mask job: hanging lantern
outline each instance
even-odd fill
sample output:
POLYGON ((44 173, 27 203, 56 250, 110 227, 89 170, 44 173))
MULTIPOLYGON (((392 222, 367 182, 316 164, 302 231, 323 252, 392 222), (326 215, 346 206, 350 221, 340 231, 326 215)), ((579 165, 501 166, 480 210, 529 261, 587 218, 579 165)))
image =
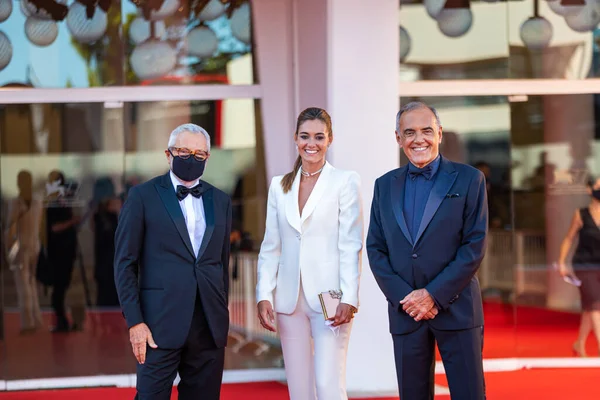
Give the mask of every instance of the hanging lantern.
POLYGON ((250 12, 250 8, 248 3, 244 3, 238 8, 234 10, 231 16, 230 21, 231 29, 233 36, 242 42, 246 44, 251 44, 250 12))
POLYGON ((12 58, 12 45, 9 39, 4 32, 0 31, 0 71, 4 69, 10 62, 12 58))
POLYGON ((86 7, 80 3, 74 2, 70 7, 66 20, 67 26, 71 34, 78 42, 86 44, 92 43, 103 37, 106 31, 107 25, 107 14, 99 8, 95 8, 93 17, 89 20, 86 13, 86 7))
POLYGON ((13 8, 12 0, 0 0, 0 22, 3 22, 8 19, 12 12, 13 8))
POLYGON ((473 22, 473 16, 472 11, 468 8, 444 8, 437 17, 438 27, 444 35, 454 38, 459 37, 467 33, 471 27, 473 22))
POLYGON ((533 50, 540 50, 546 48, 549 44, 552 38, 553 30, 551 23, 543 17, 536 16, 538 17, 531 17, 522 24, 520 28, 520 35, 521 39, 527 48, 533 50))
POLYGON ((200 13, 199 12, 198 19, 201 21, 211 21, 216 19, 223 15, 227 9, 225 5, 219 0, 210 0, 204 7, 200 13))
POLYGON ((574 31, 583 33, 593 31, 597 26, 600 22, 600 14, 598 10, 598 5, 596 2, 592 2, 583 7, 581 11, 577 13, 572 13, 565 16, 565 21, 570 28, 574 31))
POLYGON ((201 58, 207 58, 212 56, 218 48, 219 43, 216 34, 208 27, 201 26, 193 29, 189 32, 186 39, 187 41, 187 47, 189 55, 201 58))
MULTIPOLYGON (((138 16, 131 24, 129 28, 129 37, 133 43, 137 45, 142 43, 149 39, 150 39, 151 30, 150 29, 150 22, 138 16)), ((155 38, 161 39, 166 33, 166 29, 164 21, 154 21, 155 33, 155 38)))
POLYGON ((35 17, 39 19, 51 19, 51 15, 45 9, 39 8, 29 0, 20 0, 21 4, 21 8, 25 16, 29 17, 31 16, 35 17))
POLYGON ((38 46, 43 47, 50 45, 54 42, 58 35, 58 24, 52 20, 42 20, 29 16, 25 23, 25 33, 30 42, 38 46))
POLYGON ((43 2, 39 1, 35 3, 29 0, 20 0, 21 5, 21 9, 23 13, 26 17, 34 17, 38 19, 49 20, 57 19, 62 20, 66 14, 67 10, 66 6, 67 0, 51 0, 54 2, 53 6, 51 11, 45 9, 39 6, 42 4, 49 7, 51 2, 43 2), (59 6, 54 5, 58 2, 59 6))
POLYGON ((165 0, 160 8, 161 9, 151 11, 149 19, 154 21, 161 20, 165 19, 171 16, 177 11, 180 6, 179 0, 165 0))
POLYGON ((431 18, 436 19, 441 12, 444 7, 446 0, 424 0, 423 3, 427 13, 431 18))
POLYGON ((27 17, 31 16, 31 14, 26 5, 26 1, 24 0, 19 2, 20 6, 20 9, 24 16, 27 17))
POLYGON ((404 27, 400 26, 400 62, 403 62, 410 51, 411 45, 411 40, 409 35, 407 31, 404 27))
POLYGON ((136 46, 130 58, 130 63, 133 71, 139 79, 143 80, 157 78, 161 77, 169 73, 176 66, 177 60, 177 51, 166 42, 151 39, 137 46, 136 46))
POLYGON ((584 9, 585 5, 585 0, 548 0, 547 3, 549 7, 555 14, 563 16, 578 14, 584 9))

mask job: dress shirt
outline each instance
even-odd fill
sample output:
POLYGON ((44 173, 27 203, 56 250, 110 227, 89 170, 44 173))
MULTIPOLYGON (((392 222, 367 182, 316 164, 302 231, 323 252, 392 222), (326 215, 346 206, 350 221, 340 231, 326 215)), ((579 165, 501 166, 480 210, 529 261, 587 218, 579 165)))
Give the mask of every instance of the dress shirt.
MULTIPOLYGON (((203 204, 202 197, 196 198, 190 194, 180 201, 178 201, 185 219, 187 229, 195 255, 197 256, 206 230, 206 222, 203 204)), ((177 186, 183 185, 171 170, 170 175, 175 192, 177 190, 177 186)), ((189 187, 194 187, 200 182, 197 180, 189 187)))
POLYGON ((405 180, 403 211, 406 222, 413 241, 415 241, 427 202, 434 183, 436 174, 440 163, 439 155, 431 163, 432 172, 429 179, 422 175, 418 175, 413 177, 408 173, 409 170, 418 171, 419 168, 411 164, 407 170, 407 176, 405 180))
MULTIPOLYGON (((416 171, 420 169, 411 163, 407 171, 407 176, 405 180, 404 201, 403 211, 413 242, 415 241, 429 195, 433 188, 440 162, 440 157, 439 155, 430 163, 432 170, 428 180, 424 175, 419 175, 412 177, 408 172, 409 170, 416 171)), ((432 296, 437 308, 442 309, 437 300, 432 296)))

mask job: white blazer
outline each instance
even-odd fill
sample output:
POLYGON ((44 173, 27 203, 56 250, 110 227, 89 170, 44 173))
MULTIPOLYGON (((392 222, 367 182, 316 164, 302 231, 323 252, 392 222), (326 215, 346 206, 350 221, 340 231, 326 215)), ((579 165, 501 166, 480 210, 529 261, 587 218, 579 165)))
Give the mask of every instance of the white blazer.
POLYGON ((363 240, 363 226, 362 203, 360 193, 360 176, 355 172, 335 169, 327 161, 300 216, 298 199, 301 173, 297 173, 291 189, 288 193, 284 193, 281 184, 282 176, 273 177, 269 191, 265 233, 258 260, 258 275, 256 291, 257 303, 264 300, 270 301, 276 312, 286 314, 294 313, 299 295, 300 279, 309 305, 315 312, 322 312, 318 294, 330 290, 343 290, 342 302, 358 308, 358 296, 363 240))

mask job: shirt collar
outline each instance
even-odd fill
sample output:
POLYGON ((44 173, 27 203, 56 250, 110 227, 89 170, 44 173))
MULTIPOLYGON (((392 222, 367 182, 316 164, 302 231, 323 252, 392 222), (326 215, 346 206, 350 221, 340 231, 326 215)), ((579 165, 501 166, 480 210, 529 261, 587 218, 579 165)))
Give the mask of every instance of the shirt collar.
MULTIPOLYGON (((181 185, 183 186, 184 185, 175 174, 171 171, 170 170, 170 175, 171 181, 176 192, 177 188, 177 186, 181 185)), ((195 186, 198 184, 199 180, 200 179, 198 179, 193 182, 193 183, 190 187, 190 188, 195 186)))
MULTIPOLYGON (((431 162, 424 167, 422 168, 428 167, 432 168, 431 169, 431 178, 433 178, 439 168, 441 157, 438 153, 438 156, 431 162)), ((421 170, 411 162, 409 160, 409 170, 421 170)))

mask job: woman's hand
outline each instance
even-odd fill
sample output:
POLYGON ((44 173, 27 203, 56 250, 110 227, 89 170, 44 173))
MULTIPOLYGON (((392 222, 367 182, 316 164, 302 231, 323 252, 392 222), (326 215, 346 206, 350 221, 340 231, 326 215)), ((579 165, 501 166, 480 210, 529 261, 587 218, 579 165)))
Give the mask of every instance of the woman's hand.
POLYGON ((335 317, 329 318, 330 321, 334 321, 331 326, 335 327, 349 322, 354 318, 354 314, 357 310, 352 306, 345 303, 340 303, 337 308, 335 317))
POLYGON ((568 265, 565 263, 559 263, 558 267, 558 271, 562 278, 563 277, 570 276, 574 276, 574 272, 572 268, 568 265))
POLYGON ((263 300, 258 303, 257 307, 258 311, 258 315, 261 325, 266 329, 273 332, 277 332, 274 323, 275 319, 274 318, 274 314, 273 309, 271 303, 267 300, 263 300))

